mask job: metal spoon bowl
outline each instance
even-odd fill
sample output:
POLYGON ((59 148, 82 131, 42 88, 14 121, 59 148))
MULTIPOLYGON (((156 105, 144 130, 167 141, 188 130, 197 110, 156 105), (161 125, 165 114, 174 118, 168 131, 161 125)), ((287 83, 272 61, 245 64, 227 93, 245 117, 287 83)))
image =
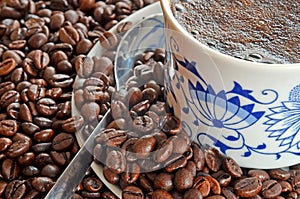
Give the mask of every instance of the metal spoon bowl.
MULTIPOLYGON (((157 38, 153 37, 153 32, 144 31, 146 26, 146 29, 151 30, 151 26, 155 27, 155 23, 159 23, 160 28, 163 24, 161 10, 159 3, 159 1, 138 11, 119 23, 129 21, 136 25, 126 33, 120 42, 117 52, 115 63, 115 70, 116 88, 118 89, 126 83, 127 79, 130 75, 130 72, 133 66, 133 58, 139 53, 149 47, 153 48, 156 46, 150 46, 148 42, 157 43, 157 38), (128 42, 132 44, 128 47, 128 42), (128 54, 125 52, 131 52, 128 54)), ((83 178, 90 165, 101 180, 117 197, 122 198, 122 191, 119 187, 108 182, 103 175, 103 166, 93 162, 93 157, 92 152, 95 145, 94 137, 102 130, 106 127, 109 122, 112 121, 111 115, 109 110, 98 124, 94 131, 90 135, 88 138, 84 139, 80 131, 76 132, 76 138, 81 148, 61 175, 55 184, 45 198, 48 199, 71 198, 76 188, 83 178)), ((105 50, 98 41, 88 54, 88 56, 101 56, 105 51, 105 50)), ((80 115, 80 111, 76 107, 74 101, 74 96, 72 96, 72 115, 75 116, 80 115)), ((110 32, 116 33, 116 26, 111 29, 110 32)), ((155 47, 162 47, 163 41, 158 41, 161 43, 155 47)))

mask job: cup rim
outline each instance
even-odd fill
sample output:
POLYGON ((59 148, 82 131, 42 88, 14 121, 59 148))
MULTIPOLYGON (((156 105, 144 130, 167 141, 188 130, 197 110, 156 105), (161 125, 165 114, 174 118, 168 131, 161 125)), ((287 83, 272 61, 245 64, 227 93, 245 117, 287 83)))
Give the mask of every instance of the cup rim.
POLYGON ((279 64, 278 63, 272 64, 263 63, 257 62, 253 62, 246 60, 240 59, 220 52, 214 49, 213 49, 202 43, 195 38, 179 23, 173 14, 172 10, 171 9, 171 0, 160 0, 161 7, 165 16, 166 13, 171 22, 176 28, 178 30, 190 40, 193 42, 197 43, 197 45, 199 45, 210 54, 214 56, 218 56, 222 58, 223 59, 228 59, 226 60, 237 62, 237 61, 242 63, 242 67, 249 65, 249 67, 253 67, 254 68, 258 67, 264 69, 270 68, 271 66, 271 69, 282 69, 287 70, 296 69, 300 69, 300 61, 299 63, 279 64))

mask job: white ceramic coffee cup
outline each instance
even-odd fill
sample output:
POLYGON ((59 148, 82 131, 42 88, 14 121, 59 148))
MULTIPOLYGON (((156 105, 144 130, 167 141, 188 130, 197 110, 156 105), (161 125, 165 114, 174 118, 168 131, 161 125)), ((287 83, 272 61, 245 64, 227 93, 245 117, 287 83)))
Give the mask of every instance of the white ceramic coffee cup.
POLYGON ((170 8, 170 0, 161 0, 161 6, 164 14, 168 57, 168 67, 165 80, 166 95, 168 104, 174 111, 175 115, 181 118, 186 129, 190 134, 192 138, 204 145, 214 146, 226 155, 233 157, 242 167, 261 168, 265 169, 285 167, 300 163, 300 64, 268 64, 251 62, 235 58, 221 53, 202 44, 187 32, 176 20, 170 8))

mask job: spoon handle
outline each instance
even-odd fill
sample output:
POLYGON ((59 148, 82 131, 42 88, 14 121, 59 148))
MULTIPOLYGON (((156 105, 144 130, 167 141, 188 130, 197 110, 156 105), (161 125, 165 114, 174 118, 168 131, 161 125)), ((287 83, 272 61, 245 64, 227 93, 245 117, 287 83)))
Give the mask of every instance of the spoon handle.
POLYGON ((94 140, 95 135, 105 128, 111 119, 110 115, 110 111, 108 111, 85 142, 83 145, 59 178, 44 199, 60 199, 71 198, 74 193, 76 188, 83 178, 86 172, 91 165, 93 161, 93 149, 95 145, 95 138, 94 140))

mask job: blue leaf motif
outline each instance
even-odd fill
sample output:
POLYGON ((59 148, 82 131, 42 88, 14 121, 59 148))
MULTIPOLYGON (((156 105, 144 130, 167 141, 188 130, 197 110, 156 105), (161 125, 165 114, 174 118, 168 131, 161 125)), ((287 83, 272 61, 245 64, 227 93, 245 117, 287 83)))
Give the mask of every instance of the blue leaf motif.
POLYGON ((224 138, 230 141, 235 141, 239 140, 239 137, 232 136, 228 136, 224 138))
POLYGON ((257 149, 265 149, 266 148, 266 144, 264 143, 259 145, 258 144, 257 149))
POLYGON ((187 114, 189 113, 189 107, 184 107, 183 109, 182 107, 182 111, 187 114))
POLYGON ((240 101, 238 97, 236 96, 234 97, 233 97, 229 99, 228 98, 228 102, 229 102, 236 105, 236 106, 240 107, 240 101))
POLYGON ((246 151, 248 152, 245 152, 243 156, 246 157, 252 156, 251 155, 251 151, 246 151))

